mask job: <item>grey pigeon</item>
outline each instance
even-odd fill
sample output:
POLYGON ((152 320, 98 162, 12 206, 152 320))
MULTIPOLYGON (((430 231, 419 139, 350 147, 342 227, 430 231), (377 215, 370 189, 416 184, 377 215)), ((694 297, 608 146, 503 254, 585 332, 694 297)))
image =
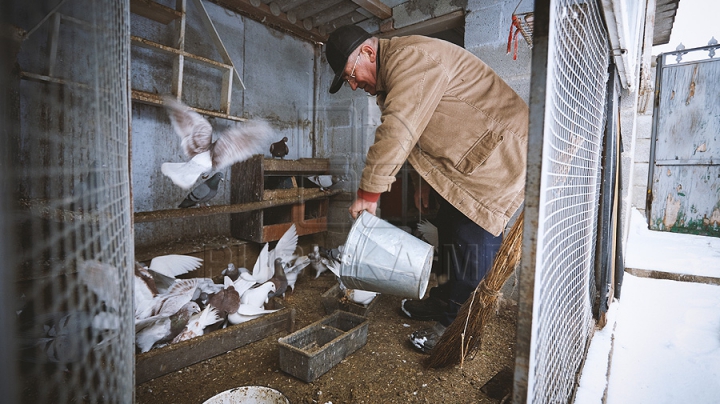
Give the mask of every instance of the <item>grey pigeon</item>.
POLYGON ((307 177, 311 182, 319 186, 321 190, 325 191, 330 188, 334 185, 340 182, 346 181, 346 178, 327 174, 329 175, 313 175, 307 177))
POLYGON ((275 290, 269 297, 279 296, 284 294, 288 286, 288 280, 285 271, 283 262, 281 258, 276 258, 274 262, 274 276, 270 279, 275 285, 275 290))
POLYGON ((186 208, 207 202, 217 195, 219 183, 224 179, 222 172, 217 172, 207 180, 194 188, 182 202, 179 206, 179 208, 186 208))
POLYGON ((270 144, 270 152, 273 157, 278 157, 282 158, 289 153, 289 149, 287 145, 288 137, 284 137, 280 141, 270 144))

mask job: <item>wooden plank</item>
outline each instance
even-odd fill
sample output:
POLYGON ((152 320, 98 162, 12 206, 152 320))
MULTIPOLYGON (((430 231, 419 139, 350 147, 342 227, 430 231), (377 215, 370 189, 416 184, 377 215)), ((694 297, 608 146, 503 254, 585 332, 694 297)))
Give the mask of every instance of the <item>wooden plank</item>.
POLYGON ((220 214, 231 214, 244 213, 273 207, 289 205, 315 199, 324 198, 342 193, 341 190, 322 191, 318 189, 313 192, 308 191, 295 197, 282 199, 266 200, 255 202, 213 206, 205 207, 197 207, 182 209, 173 209, 152 211, 138 212, 134 213, 134 220, 138 223, 170 219, 174 219, 198 217, 220 214))
MULTIPOLYGON (((252 158, 240 163, 234 164, 231 171, 231 203, 236 204, 257 202, 262 201, 264 186, 264 159, 262 155, 255 155, 252 158)), ((263 212, 259 210, 257 211, 231 215, 231 219, 230 226, 233 237, 255 241, 260 241, 262 236, 261 231, 263 223, 263 212)))
POLYGON ((233 66, 219 62, 200 56, 189 53, 183 50, 163 45, 138 36, 131 35, 131 40, 135 45, 151 49, 159 50, 174 55, 182 55, 187 58, 200 62, 208 66, 217 68, 223 71, 228 70, 233 66))
POLYGON ((136 355, 135 365, 136 385, 194 364, 244 346, 280 332, 292 332, 294 328, 295 308, 285 308, 277 299, 273 299, 273 307, 281 307, 277 312, 266 314, 256 319, 219 330, 198 337, 161 348, 157 348, 145 353, 136 355))
POLYGON ((303 158, 295 160, 287 160, 266 158, 264 162, 264 168, 266 175, 291 175, 314 174, 324 174, 328 172, 330 167, 329 159, 321 158, 303 158))
POLYGON ((397 29, 379 34, 378 36, 382 38, 388 38, 396 36, 401 36, 411 34, 426 35, 453 28, 464 25, 465 12, 461 9, 436 18, 434 18, 421 22, 397 29))
POLYGON ((151 0, 130 0, 130 12, 161 23, 166 25, 173 21, 181 16, 181 12, 151 0))
POLYGON ((392 9, 388 6, 378 0, 353 0, 351 1, 369 12, 378 18, 382 20, 387 19, 392 17, 392 9))
MULTIPOLYGON (((132 89, 132 100, 142 103, 153 105, 163 105, 162 96, 159 94, 132 89)), ((241 122, 247 121, 246 118, 230 115, 224 113, 193 107, 189 107, 200 114, 241 122)))
POLYGON ((209 0, 229 10, 250 18, 263 24, 281 31, 289 33, 299 38, 315 43, 323 42, 327 40, 327 36, 322 34, 316 29, 312 28, 308 29, 303 26, 302 19, 296 18, 295 22, 291 22, 288 18, 287 14, 283 12, 276 16, 272 12, 269 5, 261 3, 257 6, 252 5, 250 0, 209 0))

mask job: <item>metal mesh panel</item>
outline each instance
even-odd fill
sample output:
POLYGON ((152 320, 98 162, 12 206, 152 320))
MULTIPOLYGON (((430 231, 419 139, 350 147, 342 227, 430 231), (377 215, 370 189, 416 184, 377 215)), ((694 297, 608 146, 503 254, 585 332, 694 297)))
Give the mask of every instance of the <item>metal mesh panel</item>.
POLYGON ((597 3, 593 1, 550 1, 550 19, 548 40, 547 89, 543 134, 538 217, 531 341, 528 373, 527 402, 557 403, 568 402, 573 393, 576 377, 593 328, 592 303, 594 288, 594 256, 596 240, 600 174, 608 60, 608 42, 597 3))
POLYGON ((15 180, 18 205, 14 223, 17 244, 16 270, 18 366, 20 401, 29 403, 108 402, 128 403, 134 400, 134 361, 132 303, 133 246, 132 242, 128 144, 128 115, 129 15, 128 2, 71 0, 64 2, 30 33, 17 57, 23 79, 19 86, 19 134, 16 140, 18 153, 15 180))

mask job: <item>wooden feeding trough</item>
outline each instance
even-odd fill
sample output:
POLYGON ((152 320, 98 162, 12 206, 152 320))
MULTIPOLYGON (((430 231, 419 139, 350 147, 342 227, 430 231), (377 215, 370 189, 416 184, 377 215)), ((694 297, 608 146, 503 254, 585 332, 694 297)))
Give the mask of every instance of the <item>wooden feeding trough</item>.
POLYGON ((264 315, 255 319, 219 330, 188 340, 158 348, 136 355, 136 385, 166 374, 173 372, 202 361, 241 347, 280 332, 292 332, 294 328, 295 316, 295 308, 285 308, 279 299, 274 298, 266 305, 266 309, 277 309, 278 311, 264 315))
POLYGON ((337 310, 341 310, 362 316, 367 316, 373 308, 377 306, 377 303, 381 296, 379 293, 368 305, 364 305, 356 303, 345 298, 338 284, 335 285, 321 295, 323 305, 327 314, 331 314, 337 310))

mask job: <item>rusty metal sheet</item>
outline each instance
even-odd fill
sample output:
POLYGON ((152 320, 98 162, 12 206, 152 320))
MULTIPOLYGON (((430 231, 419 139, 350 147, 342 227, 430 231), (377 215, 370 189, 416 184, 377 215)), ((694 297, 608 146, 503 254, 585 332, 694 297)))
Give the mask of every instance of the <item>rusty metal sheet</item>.
MULTIPOLYGON (((720 237, 720 64, 718 59, 705 59, 669 64, 671 57, 678 56, 672 53, 662 55, 658 67, 658 88, 654 118, 647 206, 649 229, 720 237)), ((710 52, 699 47, 696 52, 710 52)))

